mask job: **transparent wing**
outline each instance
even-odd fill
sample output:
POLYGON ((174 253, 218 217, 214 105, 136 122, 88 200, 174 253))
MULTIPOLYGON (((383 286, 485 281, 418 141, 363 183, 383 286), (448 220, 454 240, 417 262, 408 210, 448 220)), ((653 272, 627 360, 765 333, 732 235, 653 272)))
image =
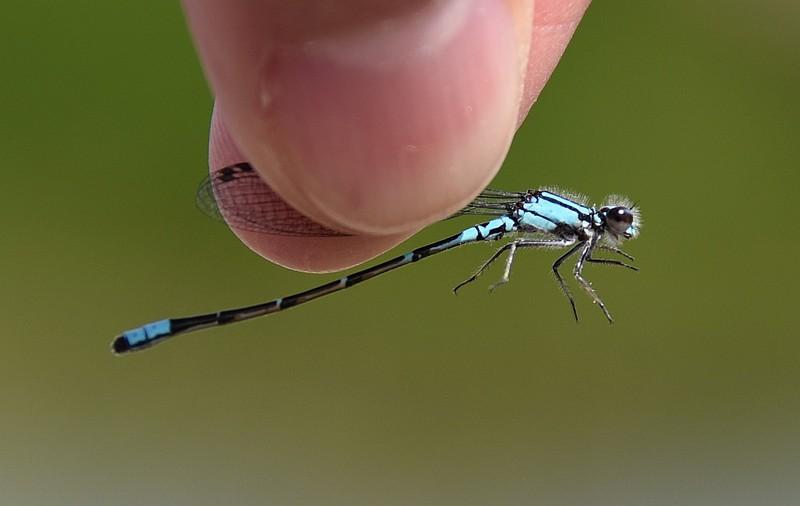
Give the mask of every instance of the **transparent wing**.
POLYGON ((342 236, 346 234, 329 229, 317 223, 295 210, 275 193, 259 176, 252 166, 246 163, 239 163, 214 172, 201 183, 196 194, 196 203, 198 208, 207 215, 217 220, 224 221, 233 228, 269 234, 297 236, 342 236))
POLYGON ((516 204, 524 199, 527 193, 523 192, 512 192, 487 188, 473 201, 455 214, 450 217, 452 218, 467 215, 474 215, 495 216, 504 215, 513 210, 516 204))
MULTIPOLYGON (((315 222, 293 208, 282 199, 264 182, 249 163, 239 163, 214 172, 201 183, 196 194, 196 206, 205 214, 234 228, 268 234, 296 236, 341 236, 348 235, 327 228, 315 222)), ((525 198, 526 192, 511 192, 493 189, 486 189, 472 202, 463 209, 454 214, 451 218, 467 215, 497 216, 506 214, 513 209, 516 203, 525 198)))

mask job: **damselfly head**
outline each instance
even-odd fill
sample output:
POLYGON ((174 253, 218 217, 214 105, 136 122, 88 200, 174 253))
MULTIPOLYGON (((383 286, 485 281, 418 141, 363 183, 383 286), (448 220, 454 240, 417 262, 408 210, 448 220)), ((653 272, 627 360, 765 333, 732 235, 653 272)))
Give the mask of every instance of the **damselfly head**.
POLYGON ((602 207, 599 211, 604 218, 606 226, 606 231, 615 239, 632 239, 638 236, 642 225, 641 216, 637 206, 624 197, 616 196, 610 196, 607 200, 607 204, 602 207))
POLYGON ((606 223, 609 230, 613 233, 624 237, 627 239, 632 237, 632 228, 634 217, 632 212, 629 208, 622 206, 618 206, 606 210, 606 223))

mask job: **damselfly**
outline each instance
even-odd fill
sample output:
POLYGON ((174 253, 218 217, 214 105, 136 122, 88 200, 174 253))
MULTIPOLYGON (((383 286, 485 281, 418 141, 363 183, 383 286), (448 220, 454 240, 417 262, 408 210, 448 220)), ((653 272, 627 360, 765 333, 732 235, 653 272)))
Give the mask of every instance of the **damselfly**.
MULTIPOLYGON (((454 288, 454 292, 473 281, 504 253, 508 253, 501 279, 492 289, 508 281, 517 250, 532 248, 559 248, 567 250, 551 265, 555 278, 569 302, 576 321, 578 317, 574 299, 558 268, 567 260, 577 254, 573 274, 578 284, 602 311, 609 322, 614 322, 604 303, 582 273, 586 263, 599 263, 639 270, 621 260, 593 257, 596 250, 606 250, 633 261, 632 257, 618 248, 619 242, 637 237, 642 225, 638 208, 623 197, 611 195, 601 207, 590 207, 584 197, 546 189, 511 192, 488 189, 456 215, 491 215, 491 220, 469 227, 454 235, 339 279, 299 293, 250 306, 194 316, 156 321, 124 332, 113 341, 112 348, 116 354, 147 348, 174 336, 206 328, 238 322, 282 311, 355 285, 384 273, 433 255, 465 244, 498 240, 508 236, 517 236, 502 246, 471 276, 454 288)), ((310 236, 341 235, 306 218, 282 201, 261 179, 249 164, 241 163, 216 171, 200 186, 197 196, 198 206, 206 213, 224 220, 234 228, 274 234, 310 236)))

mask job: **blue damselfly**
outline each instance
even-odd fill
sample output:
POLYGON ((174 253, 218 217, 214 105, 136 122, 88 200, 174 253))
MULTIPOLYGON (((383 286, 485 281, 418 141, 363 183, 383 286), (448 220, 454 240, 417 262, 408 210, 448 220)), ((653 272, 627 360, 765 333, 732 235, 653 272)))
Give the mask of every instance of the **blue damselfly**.
MULTIPOLYGON (((567 250, 552 265, 553 274, 569 302, 576 321, 578 317, 574 299, 559 270, 562 263, 577 254, 573 274, 579 285, 602 311, 609 322, 614 322, 605 305, 589 282, 581 274, 586 263, 599 263, 619 266, 634 270, 639 269, 618 259, 596 258, 592 255, 598 250, 607 250, 633 262, 634 258, 618 248, 619 242, 637 237, 642 225, 638 208, 623 197, 611 195, 601 207, 589 206, 585 197, 549 189, 541 189, 513 192, 488 189, 455 216, 476 215, 492 216, 491 220, 469 227, 454 235, 339 279, 302 292, 251 306, 188 317, 161 320, 124 332, 113 341, 112 348, 115 353, 123 353, 146 348, 177 335, 211 327, 247 320, 281 311, 350 287, 389 271, 441 252, 466 244, 498 240, 508 236, 518 236, 502 246, 471 276, 454 288, 454 292, 473 281, 504 253, 509 252, 502 277, 492 288, 508 282, 517 250, 531 248, 558 248, 567 250)), ((305 236, 343 235, 318 224, 300 214, 280 199, 261 179, 249 164, 239 163, 214 172, 199 188, 196 201, 201 210, 217 218, 223 218, 232 227, 266 233, 305 236)))

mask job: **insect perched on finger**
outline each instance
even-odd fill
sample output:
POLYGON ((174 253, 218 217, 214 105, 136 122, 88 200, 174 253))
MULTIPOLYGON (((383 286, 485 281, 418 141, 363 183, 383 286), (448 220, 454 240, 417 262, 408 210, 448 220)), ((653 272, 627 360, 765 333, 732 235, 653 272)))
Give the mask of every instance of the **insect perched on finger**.
MULTIPOLYGON (((115 354, 144 349, 174 336, 206 328, 238 322, 278 312, 345 289, 392 270, 438 253, 467 244, 513 238, 502 246, 472 275, 454 288, 454 292, 473 281, 504 253, 508 252, 502 277, 492 288, 508 282, 517 251, 521 249, 561 248, 567 250, 552 264, 552 272, 568 300, 576 321, 578 316, 574 298, 558 268, 572 256, 578 256, 572 272, 579 285, 601 310, 609 322, 614 322, 605 304, 583 274, 586 263, 599 263, 639 270, 622 260, 594 257, 598 249, 614 253, 630 261, 635 259, 617 247, 621 242, 637 237, 642 226, 639 208, 623 197, 611 195, 601 207, 589 206, 585 198, 551 189, 542 189, 514 192, 487 189, 454 216, 471 215, 491 216, 490 220, 469 227, 456 234, 381 263, 311 289, 251 306, 180 318, 160 320, 124 332, 113 340, 112 347, 115 354)), ((305 236, 333 236, 342 235, 310 220, 286 204, 258 175, 249 164, 239 163, 214 172, 199 188, 196 201, 201 210, 214 217, 225 220, 231 227, 270 234, 305 236)))

